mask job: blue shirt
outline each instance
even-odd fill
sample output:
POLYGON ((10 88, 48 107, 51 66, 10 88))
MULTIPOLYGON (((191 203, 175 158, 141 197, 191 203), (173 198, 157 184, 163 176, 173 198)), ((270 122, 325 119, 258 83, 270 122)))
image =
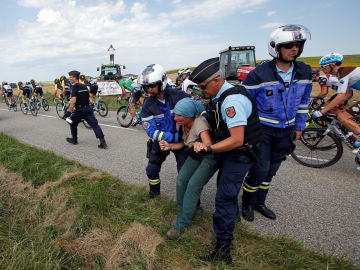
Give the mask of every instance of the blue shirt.
POLYGON ((294 65, 292 62, 290 69, 286 72, 282 70, 277 66, 276 67, 277 74, 281 77, 285 84, 286 90, 287 92, 289 89, 289 88, 291 80, 294 67, 294 65))
MULTIPOLYGON (((224 121, 229 129, 233 127, 240 126, 247 126, 247 119, 250 115, 252 111, 252 105, 250 100, 246 96, 239 94, 233 94, 235 95, 230 95, 225 98, 220 109, 221 109, 221 114, 224 121), (231 111, 231 113, 228 112, 231 111)), ((214 101, 220 97, 220 95, 228 89, 234 86, 226 81, 225 81, 221 88, 217 94, 213 99, 214 101)))

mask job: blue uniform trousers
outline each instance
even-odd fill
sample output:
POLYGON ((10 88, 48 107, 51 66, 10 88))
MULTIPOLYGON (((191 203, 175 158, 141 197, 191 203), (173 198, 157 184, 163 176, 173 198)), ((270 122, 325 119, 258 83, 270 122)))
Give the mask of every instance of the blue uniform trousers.
POLYGON ((219 160, 220 164, 218 179, 218 185, 215 200, 215 212, 213 216, 213 227, 216 234, 218 244, 222 244, 229 245, 233 239, 233 233, 235 225, 235 221, 239 211, 238 208, 238 195, 242 185, 244 177, 254 163, 254 159, 242 153, 238 153, 234 151, 219 154, 219 160))
MULTIPOLYGON (((149 160, 146 169, 146 173, 149 180, 150 191, 155 194, 160 194, 160 172, 162 163, 164 162, 166 158, 170 153, 170 151, 161 151, 158 141, 154 141, 148 154, 149 160)), ((183 148, 179 150, 173 150, 176 160, 177 167, 177 171, 179 172, 186 159, 188 155, 183 148)))
POLYGON ((95 134, 96 138, 100 139, 104 139, 104 135, 99 125, 97 120, 94 115, 93 110, 90 106, 89 106, 78 109, 77 109, 72 112, 70 117, 73 122, 70 126, 71 133, 73 138, 77 138, 77 129, 79 122, 83 119, 85 119, 92 128, 95 134))
POLYGON ((286 159, 286 155, 289 154, 294 136, 294 127, 278 128, 262 125, 264 138, 261 150, 260 158, 256 164, 251 168, 248 175, 245 180, 243 188, 243 206, 254 205, 264 205, 266 198, 273 176, 275 176, 282 162, 286 159))

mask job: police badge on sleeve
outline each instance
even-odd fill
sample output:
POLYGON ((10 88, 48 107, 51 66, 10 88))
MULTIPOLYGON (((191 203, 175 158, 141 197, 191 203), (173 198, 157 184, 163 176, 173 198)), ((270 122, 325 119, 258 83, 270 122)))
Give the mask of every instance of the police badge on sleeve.
POLYGON ((236 115, 236 112, 234 106, 230 106, 232 107, 225 108, 225 110, 227 117, 232 118, 236 115))

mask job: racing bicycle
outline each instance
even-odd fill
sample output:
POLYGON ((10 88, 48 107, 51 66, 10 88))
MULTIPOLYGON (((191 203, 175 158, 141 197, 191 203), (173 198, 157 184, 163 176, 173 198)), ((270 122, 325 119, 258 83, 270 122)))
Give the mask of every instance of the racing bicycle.
POLYGON ((46 111, 50 110, 49 109, 49 105, 48 101, 43 97, 41 95, 39 99, 38 96, 35 96, 34 99, 35 102, 37 107, 37 110, 41 110, 39 109, 42 108, 46 111))
POLYGON ((102 117, 106 117, 108 113, 108 105, 102 100, 101 99, 101 91, 99 90, 96 95, 96 102, 92 103, 91 106, 92 106, 94 111, 95 111, 102 117))
POLYGON ((24 103, 22 99, 20 105, 20 107, 21 111, 25 114, 28 114, 29 110, 33 116, 37 116, 38 110, 35 102, 33 97, 30 98, 26 96, 25 98, 25 102, 24 103))
MULTIPOLYGON (((133 118, 130 112, 130 111, 129 107, 131 103, 129 101, 130 98, 127 98, 127 104, 123 106, 120 106, 118 110, 117 111, 117 120, 120 126, 123 127, 128 128, 133 122, 133 118)), ((138 124, 142 125, 141 110, 141 105, 139 101, 138 100, 135 104, 136 121, 135 124, 132 125, 135 126, 138 124)))
MULTIPOLYGON (((350 131, 338 121, 337 116, 334 114, 328 113, 321 117, 316 119, 312 118, 310 112, 307 122, 308 125, 303 132, 299 140, 295 142, 296 147, 291 156, 302 165, 314 168, 324 168, 333 165, 339 161, 343 154, 343 143, 356 154, 355 161, 360 167, 360 150, 355 148, 354 144, 357 140, 350 131)), ((324 103, 324 99, 315 98, 309 105, 309 110, 315 110, 321 107, 324 103)), ((355 112, 354 119, 360 125, 360 114, 355 112)))

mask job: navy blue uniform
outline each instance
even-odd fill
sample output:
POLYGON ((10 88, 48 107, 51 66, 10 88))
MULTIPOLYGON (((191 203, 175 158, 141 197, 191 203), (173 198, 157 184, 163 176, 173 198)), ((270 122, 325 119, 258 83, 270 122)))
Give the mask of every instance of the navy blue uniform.
POLYGON ((93 130, 95 134, 97 139, 103 139, 104 135, 99 125, 97 120, 94 115, 93 110, 89 104, 89 88, 84 85, 79 83, 73 84, 75 85, 70 85, 71 97, 76 97, 76 101, 75 110, 72 112, 70 117, 73 122, 70 126, 71 132, 73 138, 77 138, 77 127, 79 123, 82 119, 86 120, 93 130))
MULTIPOLYGON (((148 145, 148 152, 147 156, 149 160, 146 169, 146 173, 149 180, 150 196, 155 196, 160 194, 160 175, 161 166, 171 151, 164 151, 160 150, 159 141, 164 140, 170 143, 173 142, 177 142, 181 138, 176 127, 173 110, 177 102, 181 99, 190 96, 182 91, 179 91, 167 85, 164 91, 165 98, 163 103, 155 97, 151 97, 147 98, 142 108, 142 121, 147 134, 150 138, 148 145)), ((178 172, 188 155, 182 149, 172 151, 174 154, 176 159, 178 172)))
POLYGON ((301 62, 294 62, 288 72, 281 71, 276 67, 275 60, 271 60, 260 65, 250 73, 244 81, 244 85, 250 94, 255 98, 258 105, 259 118, 263 128, 264 136, 264 144, 261 149, 261 158, 251 170, 243 186, 244 193, 243 198, 243 205, 264 205, 267 193, 273 177, 280 167, 282 161, 286 159, 286 155, 291 152, 293 145, 292 141, 295 137, 294 130, 302 131, 305 127, 305 122, 307 118, 309 100, 312 87, 312 75, 310 67, 301 62))

